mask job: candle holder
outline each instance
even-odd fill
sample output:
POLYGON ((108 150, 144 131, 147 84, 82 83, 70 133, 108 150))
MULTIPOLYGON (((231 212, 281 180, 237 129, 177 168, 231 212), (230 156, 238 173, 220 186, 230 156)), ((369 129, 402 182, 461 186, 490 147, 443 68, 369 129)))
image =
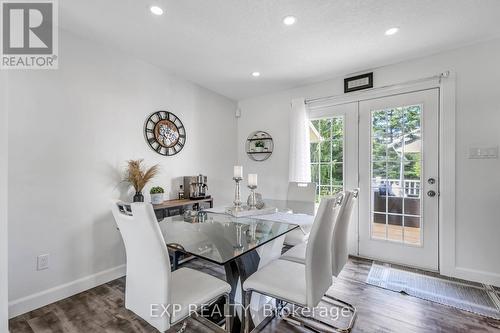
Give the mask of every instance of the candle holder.
POLYGON ((256 198, 255 191, 257 188, 257 186, 255 185, 248 185, 248 187, 251 191, 250 197, 249 208, 251 210, 256 210, 257 208, 257 203, 256 198))
POLYGON ((239 211, 243 209, 242 206, 241 197, 240 182, 244 179, 241 177, 233 177, 233 179, 235 182, 235 198, 233 204, 234 202, 234 209, 235 211, 239 211))

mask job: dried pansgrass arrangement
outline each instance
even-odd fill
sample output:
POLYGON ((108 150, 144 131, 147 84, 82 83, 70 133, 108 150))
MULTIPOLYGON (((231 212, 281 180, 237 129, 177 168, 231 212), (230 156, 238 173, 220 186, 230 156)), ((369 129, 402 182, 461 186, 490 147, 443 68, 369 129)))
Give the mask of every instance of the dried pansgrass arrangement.
POLYGON ((129 182, 134 188, 136 192, 142 192, 146 184, 159 173, 159 165, 155 165, 148 169, 143 166, 143 159, 139 160, 129 160, 125 178, 125 181, 129 182))

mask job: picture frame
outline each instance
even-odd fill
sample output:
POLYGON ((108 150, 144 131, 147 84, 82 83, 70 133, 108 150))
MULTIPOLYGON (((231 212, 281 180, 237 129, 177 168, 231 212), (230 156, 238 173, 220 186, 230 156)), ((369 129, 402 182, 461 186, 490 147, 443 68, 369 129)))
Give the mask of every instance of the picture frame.
POLYGON ((351 92, 366 89, 373 88, 373 72, 369 72, 371 73, 367 73, 347 78, 344 79, 344 93, 347 93, 351 92))

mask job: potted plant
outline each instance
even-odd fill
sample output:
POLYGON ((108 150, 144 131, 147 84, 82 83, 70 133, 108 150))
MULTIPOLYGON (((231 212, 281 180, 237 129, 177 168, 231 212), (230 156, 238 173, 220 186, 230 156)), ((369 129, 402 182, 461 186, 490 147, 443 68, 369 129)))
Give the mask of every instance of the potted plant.
POLYGON ((151 188, 150 192, 151 196, 151 203, 154 204, 160 204, 163 202, 164 190, 162 187, 156 186, 158 187, 155 187, 151 188))
POLYGON ((264 150, 265 146, 265 145, 264 141, 260 140, 255 142, 255 147, 257 152, 262 152, 264 150))
POLYGON ((144 197, 142 191, 147 183, 158 174, 159 170, 159 166, 155 165, 148 169, 147 169, 142 165, 143 161, 142 159, 140 160, 128 160, 128 166, 126 172, 125 181, 129 182, 134 188, 136 192, 133 199, 134 202, 144 202, 144 197))

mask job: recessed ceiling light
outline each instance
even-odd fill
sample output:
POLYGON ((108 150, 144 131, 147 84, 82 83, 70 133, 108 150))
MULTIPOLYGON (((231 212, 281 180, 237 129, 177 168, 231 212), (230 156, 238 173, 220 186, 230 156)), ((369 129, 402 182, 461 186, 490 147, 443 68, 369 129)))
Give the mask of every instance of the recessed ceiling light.
POLYGON ((260 72, 259 72, 255 71, 257 72, 253 72, 250 74, 254 77, 259 77, 261 75, 260 72))
POLYGON ((164 13, 163 9, 157 6, 152 6, 151 5, 150 10, 154 15, 158 15, 158 16, 163 14, 164 13))
POLYGON ((287 16, 283 18, 283 23, 288 26, 290 26, 296 23, 297 20, 295 16, 287 16))
POLYGON ((391 28, 385 31, 385 35, 388 36, 390 36, 396 34, 399 30, 399 28, 398 27, 395 27, 391 28))

